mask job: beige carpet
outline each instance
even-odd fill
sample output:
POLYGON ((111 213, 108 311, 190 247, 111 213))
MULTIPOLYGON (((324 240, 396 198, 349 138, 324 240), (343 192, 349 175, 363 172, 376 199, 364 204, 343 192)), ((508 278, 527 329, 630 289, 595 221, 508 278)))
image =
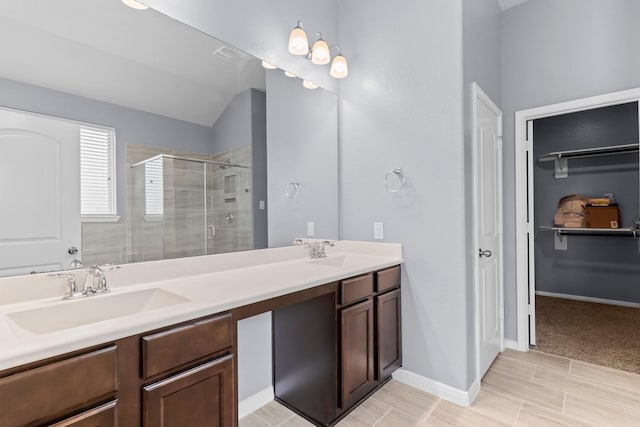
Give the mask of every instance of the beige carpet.
POLYGON ((546 297, 536 295, 536 349, 548 353, 567 357, 640 374, 640 309, 546 297))

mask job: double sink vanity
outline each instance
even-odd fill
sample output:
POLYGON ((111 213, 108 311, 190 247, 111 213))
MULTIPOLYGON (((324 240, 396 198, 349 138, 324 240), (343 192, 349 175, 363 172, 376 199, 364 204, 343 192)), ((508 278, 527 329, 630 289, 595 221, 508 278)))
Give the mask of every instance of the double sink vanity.
POLYGON ((126 265, 105 275, 110 291, 82 298, 62 300, 68 278, 40 275, 0 278, 0 426, 184 426, 191 425, 238 426, 237 371, 237 321, 272 311, 273 379, 275 399, 318 426, 333 425, 386 381, 401 362, 400 285, 401 244, 338 241, 326 250, 326 257, 311 259, 306 245, 126 265))

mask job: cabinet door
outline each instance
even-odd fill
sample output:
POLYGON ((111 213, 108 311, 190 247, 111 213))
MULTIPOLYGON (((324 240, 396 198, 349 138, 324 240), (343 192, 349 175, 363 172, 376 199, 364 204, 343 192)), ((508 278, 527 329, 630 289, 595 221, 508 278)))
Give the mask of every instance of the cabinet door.
POLYGON ((116 405, 117 401, 113 401, 106 404, 90 410, 78 415, 55 424, 50 427, 116 427, 116 405))
POLYGON ((401 325, 401 297, 400 289, 385 293, 376 297, 376 307, 377 315, 376 319, 377 339, 377 378, 381 380, 387 377, 396 369, 401 366, 402 360, 401 325))
POLYGON ((366 395, 374 386, 374 353, 373 312, 374 308, 372 298, 351 307, 341 310, 341 354, 342 380, 341 389, 342 409, 347 408, 366 395))
POLYGON ((228 355, 145 387, 143 393, 144 417, 144 426, 152 427, 159 426, 171 427, 196 426, 221 427, 231 427, 235 426, 234 405, 235 393, 233 360, 232 355, 228 355))

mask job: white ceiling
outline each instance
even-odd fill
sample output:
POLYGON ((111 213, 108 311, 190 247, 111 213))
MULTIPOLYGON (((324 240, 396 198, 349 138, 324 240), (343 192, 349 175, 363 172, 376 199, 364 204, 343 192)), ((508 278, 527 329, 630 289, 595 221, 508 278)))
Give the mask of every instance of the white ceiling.
POLYGON ((264 72, 258 60, 219 41, 150 9, 140 11, 129 8, 119 0, 1 0, 0 5, 0 77, 11 79, 208 126, 214 123, 235 94, 251 88, 264 90, 264 72), (212 54, 221 49, 227 57, 212 54))
POLYGON ((499 5, 502 10, 503 11, 504 11, 519 4, 523 3, 528 0, 498 0, 499 5))

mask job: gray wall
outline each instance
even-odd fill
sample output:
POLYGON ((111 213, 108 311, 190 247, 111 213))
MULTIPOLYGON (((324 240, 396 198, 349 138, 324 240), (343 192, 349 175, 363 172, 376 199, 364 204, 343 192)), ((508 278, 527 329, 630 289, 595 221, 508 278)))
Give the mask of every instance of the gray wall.
MULTIPOLYGON (((291 55, 287 50, 289 33, 296 25, 298 20, 302 20, 304 28, 311 43, 315 40, 315 34, 319 31, 330 45, 338 44, 338 0, 311 1, 287 0, 268 1, 252 0, 239 1, 232 0, 141 0, 146 4, 197 29, 231 44, 237 48, 323 86, 333 91, 337 90, 338 82, 329 76, 328 68, 317 66, 300 56, 291 55)), ((343 49, 344 56, 349 57, 350 51, 343 49)))
MULTIPOLYGON (((542 291, 640 303, 640 289, 637 285, 637 279, 640 275, 640 257, 637 240, 631 237, 591 236, 567 236, 568 249, 564 251, 554 250, 554 233, 539 232, 539 226, 552 224, 558 201, 561 197, 571 194, 582 194, 596 196, 613 192, 620 211, 621 227, 633 226, 632 221, 638 217, 639 199, 638 152, 629 154, 587 158, 569 159, 569 177, 561 179, 554 178, 554 162, 536 162, 534 170, 535 230, 535 257, 536 291, 542 291)), ((534 120, 534 158, 548 152, 625 144, 637 142, 639 135, 637 102, 534 120)))
POLYGON ((289 246, 295 238, 307 236, 307 221, 315 223, 315 238, 338 239, 338 149, 337 140, 338 124, 336 95, 321 89, 310 90, 303 87, 300 80, 287 77, 279 70, 271 70, 266 73, 267 85, 267 166, 269 183, 268 194, 269 203, 268 208, 269 216, 268 233, 269 247, 289 246), (286 196, 287 186, 292 182, 299 182, 298 193, 293 199, 286 196))
POLYGON ((4 106, 68 119, 114 127, 116 131, 116 151, 117 207, 119 216, 126 217, 126 167, 126 146, 128 142, 166 148, 177 148, 188 151, 214 154, 217 150, 212 143, 211 128, 158 115, 48 89, 4 79, 0 79, 0 105, 4 106))
POLYGON ((271 386, 272 382, 272 357, 271 312, 238 321, 238 397, 241 401, 271 386))
POLYGON ((245 146, 251 146, 252 188, 252 212, 253 234, 253 249, 267 248, 267 209, 259 210, 259 200, 267 200, 267 169, 266 146, 266 98, 263 92, 253 89, 249 89, 235 96, 213 126, 212 131, 212 140, 217 152, 227 152, 245 146))
POLYGON ((212 128, 212 139, 219 152, 229 151, 244 146, 251 145, 252 141, 252 101, 251 88, 234 96, 218 119, 214 124, 212 128))
POLYGON ((637 19, 640 14, 640 2, 633 0, 532 0, 505 11, 502 18, 502 81, 504 128, 505 278, 505 318, 506 338, 517 340, 515 224, 515 185, 514 112, 521 110, 640 86, 640 57, 637 53, 640 30, 637 19))
MULTIPOLYGON (((472 202, 473 198, 472 153, 472 96, 471 83, 476 82, 489 97, 500 107, 502 98, 501 83, 501 10, 496 0, 463 0, 463 82, 464 110, 464 134, 465 194, 466 206, 465 217, 468 240, 466 280, 468 284, 468 296, 466 300, 467 313, 475 313, 474 292, 474 262, 476 258, 476 248, 471 247, 472 237, 475 232, 473 225, 473 209, 472 202)), ((468 359, 468 372, 475 372, 475 314, 467 317, 468 323, 467 346, 474 351, 474 356, 468 359)))
POLYGON ((266 93, 255 90, 252 90, 251 94, 252 98, 252 138, 251 153, 252 175, 252 210, 253 232, 253 245, 254 249, 268 248, 268 219, 266 203, 267 203, 267 187, 268 183, 267 162, 266 106, 266 93), (265 201, 264 208, 260 208, 260 201, 265 201))
POLYGON ((350 77, 341 81, 340 120, 340 151, 342 238, 358 240, 373 240, 373 222, 384 222, 385 241, 402 243, 405 262, 403 270, 403 368, 461 390, 467 390, 475 375, 475 369, 471 370, 470 325, 468 301, 471 296, 467 273, 467 245, 463 127, 462 0, 406 0, 400 8, 397 3, 388 1, 342 0, 339 8, 341 48, 356 53, 350 58, 350 77), (389 169, 401 167, 407 176, 407 188, 392 194, 385 189, 384 178, 389 169))

